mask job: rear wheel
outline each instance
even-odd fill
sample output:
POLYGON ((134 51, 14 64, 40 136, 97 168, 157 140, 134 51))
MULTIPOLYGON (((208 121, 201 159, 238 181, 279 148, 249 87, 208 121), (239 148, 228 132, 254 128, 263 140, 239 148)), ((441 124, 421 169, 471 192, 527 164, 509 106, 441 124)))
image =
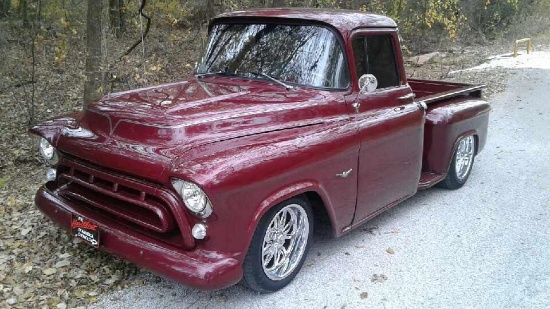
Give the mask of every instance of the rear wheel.
POLYGON ((463 186, 467 180, 471 172, 474 161, 475 151, 475 140, 474 136, 468 136, 459 140, 458 145, 453 156, 448 173, 445 179, 437 185, 441 187, 449 189, 457 189, 463 186))
POLYGON ((274 207, 263 217, 255 232, 243 264, 243 285, 260 292, 274 292, 288 285, 300 270, 303 264, 310 246, 313 228, 313 218, 311 208, 308 202, 300 198, 293 198, 274 207))

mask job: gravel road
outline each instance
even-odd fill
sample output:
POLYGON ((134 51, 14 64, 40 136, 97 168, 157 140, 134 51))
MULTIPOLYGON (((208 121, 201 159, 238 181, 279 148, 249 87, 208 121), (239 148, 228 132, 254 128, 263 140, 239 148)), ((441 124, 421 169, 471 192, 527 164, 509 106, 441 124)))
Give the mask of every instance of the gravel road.
POLYGON ((510 78, 506 92, 493 98, 489 137, 485 150, 477 157, 468 183, 461 190, 449 191, 436 188, 420 192, 414 197, 369 222, 362 227, 339 239, 332 238, 328 227, 323 227, 315 236, 313 246, 303 269, 291 285, 279 292, 271 294, 257 294, 238 286, 215 292, 200 292, 144 272, 131 279, 132 287, 103 296, 92 308, 265 308, 512 308, 550 308, 550 110, 550 69, 541 69, 543 63, 550 64, 550 55, 540 54, 522 58, 523 65, 508 69, 510 78))

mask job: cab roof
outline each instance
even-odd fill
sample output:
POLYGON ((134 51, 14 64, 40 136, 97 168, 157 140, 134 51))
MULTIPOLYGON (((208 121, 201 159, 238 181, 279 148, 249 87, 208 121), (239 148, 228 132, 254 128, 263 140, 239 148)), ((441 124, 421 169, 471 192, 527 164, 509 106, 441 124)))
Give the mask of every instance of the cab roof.
POLYGON ((223 22, 229 19, 241 19, 244 21, 266 21, 272 19, 287 19, 293 22, 304 21, 322 23, 332 26, 338 30, 345 37, 352 31, 357 28, 397 28, 396 23, 390 18, 385 16, 357 11, 336 9, 324 9, 302 8, 296 9, 284 8, 278 9, 255 9, 251 10, 230 12, 219 15, 211 21, 211 25, 218 22, 223 22))

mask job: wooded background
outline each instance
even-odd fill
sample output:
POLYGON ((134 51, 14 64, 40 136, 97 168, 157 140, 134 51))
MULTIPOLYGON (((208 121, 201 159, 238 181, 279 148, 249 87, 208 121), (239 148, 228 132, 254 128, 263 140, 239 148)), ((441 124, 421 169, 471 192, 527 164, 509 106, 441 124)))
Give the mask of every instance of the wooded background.
POLYGON ((398 23, 404 42, 405 54, 411 55, 449 48, 456 45, 486 44, 502 36, 521 37, 536 32, 549 25, 550 1, 545 0, 348 0, 135 0, 0 0, 0 73, 0 98, 17 101, 21 109, 10 118, 30 126, 37 121, 66 111, 77 110, 85 103, 98 98, 105 93, 183 79, 192 73, 196 59, 205 41, 208 21, 220 12, 259 7, 318 7, 339 8, 371 12, 391 16, 398 23))
MULTIPOLYGON (((513 39, 528 36, 534 37, 535 48, 550 50, 550 0, 393 0, 348 1, 322 0, 146 0, 0 0, 0 287, 0 303, 17 308, 74 308, 95 302, 102 293, 141 283, 123 279, 140 272, 135 266, 110 255, 72 241, 70 235, 47 220, 34 205, 33 198, 37 188, 44 183, 45 164, 40 160, 36 143, 26 131, 37 122, 69 112, 80 111, 85 102, 106 93, 183 80, 192 74, 199 53, 206 39, 206 27, 209 19, 220 12, 255 7, 302 6, 315 7, 338 7, 389 15, 398 21, 407 58, 407 75, 417 78, 450 78, 456 82, 488 83, 484 96, 504 92, 507 77, 517 75, 517 71, 482 70, 468 71, 452 76, 448 72, 472 67, 485 61, 488 56, 511 51, 513 39), (412 56, 432 52, 437 51, 441 55, 422 65, 415 64, 412 56)), ((227 302, 224 293, 215 295, 214 301, 227 302)))

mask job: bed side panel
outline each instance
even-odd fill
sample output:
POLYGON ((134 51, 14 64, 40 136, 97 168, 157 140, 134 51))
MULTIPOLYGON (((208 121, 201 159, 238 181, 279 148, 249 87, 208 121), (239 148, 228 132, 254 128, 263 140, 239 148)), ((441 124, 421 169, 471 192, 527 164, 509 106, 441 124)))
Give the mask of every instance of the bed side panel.
POLYGON ((423 167, 421 171, 442 174, 446 174, 458 139, 460 137, 472 134, 476 136, 478 147, 478 152, 482 150, 486 141, 490 105, 485 101, 477 99, 462 97, 435 104, 429 107, 426 114, 425 134, 423 160, 423 167))

